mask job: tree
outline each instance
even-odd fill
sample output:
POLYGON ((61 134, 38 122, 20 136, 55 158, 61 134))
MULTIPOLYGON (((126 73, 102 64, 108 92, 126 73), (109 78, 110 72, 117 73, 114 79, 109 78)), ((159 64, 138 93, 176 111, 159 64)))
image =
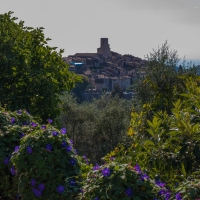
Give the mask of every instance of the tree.
POLYGON ((118 98, 123 98, 124 96, 122 88, 117 84, 115 84, 113 90, 111 92, 112 97, 116 96, 117 95, 120 97, 118 98))
POLYGON ((182 78, 183 75, 195 76, 195 71, 188 69, 184 68, 178 72, 176 68, 179 61, 180 60, 175 50, 170 50, 170 46, 168 45, 166 41, 161 47, 156 50, 153 48, 153 52, 146 56, 148 63, 147 74, 145 78, 141 79, 138 83, 136 87, 137 94, 142 104, 146 103, 150 103, 155 111, 158 110, 166 111, 170 113, 173 106, 173 102, 180 98, 179 94, 183 92, 185 88, 184 82, 182 78))
POLYGON ((12 17, 11 18, 12 12, 9 12, 0 16, 0 90, 0 102, 2 106, 6 104, 8 109, 15 110, 25 108, 34 115, 41 118, 44 122, 49 117, 53 118, 58 115, 59 111, 57 104, 59 101, 59 96, 63 91, 72 89, 75 85, 75 83, 80 79, 74 74, 69 72, 68 67, 62 59, 63 49, 57 52, 55 47, 48 46, 48 42, 49 38, 45 38, 42 27, 34 29, 35 28, 24 26, 23 20, 16 24, 15 20, 18 18, 12 17))
POLYGON ((89 79, 88 77, 84 75, 80 75, 80 76, 82 79, 82 81, 77 83, 76 86, 72 91, 76 96, 78 101, 78 102, 82 102, 84 100, 83 97, 82 93, 88 86, 90 82, 89 83, 89 79))
POLYGON ((80 104, 76 103, 76 99, 69 94, 65 93, 61 98, 61 99, 63 110, 57 121, 61 123, 61 127, 65 126, 69 133, 70 138, 74 141, 74 145, 77 150, 81 155, 85 155, 89 157, 92 163, 101 162, 101 158, 116 147, 119 143, 128 144, 128 135, 126 134, 130 121, 130 115, 132 107, 132 102, 114 97, 114 98, 109 95, 102 96, 100 99, 95 99, 92 103, 86 102, 80 104))

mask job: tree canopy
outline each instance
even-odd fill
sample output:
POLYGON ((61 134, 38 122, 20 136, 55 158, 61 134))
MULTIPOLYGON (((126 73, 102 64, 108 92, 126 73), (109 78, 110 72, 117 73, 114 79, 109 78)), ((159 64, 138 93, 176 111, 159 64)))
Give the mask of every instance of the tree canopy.
POLYGON ((0 15, 0 95, 0 102, 2 106, 6 105, 8 109, 15 110, 25 108, 34 115, 40 117, 43 121, 50 117, 52 118, 56 117, 59 112, 57 104, 59 101, 59 95, 64 91, 72 89, 80 78, 76 75, 68 71, 68 67, 62 59, 63 49, 57 52, 55 47, 48 46, 48 42, 49 38, 45 38, 42 27, 38 28, 27 27, 24 25, 24 21, 16 22, 17 18, 11 16, 13 12, 9 12, 0 15))

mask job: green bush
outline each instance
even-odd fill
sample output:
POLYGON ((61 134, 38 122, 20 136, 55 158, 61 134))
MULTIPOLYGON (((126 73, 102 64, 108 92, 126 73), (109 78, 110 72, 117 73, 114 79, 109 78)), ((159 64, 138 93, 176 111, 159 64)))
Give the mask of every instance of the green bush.
POLYGON ((10 112, 0 107, 0 161, 0 183, 4 183, 0 185, 0 200, 1 198, 5 199, 9 198, 13 199, 16 194, 16 192, 17 188, 15 187, 14 180, 14 175, 13 177, 14 171, 10 169, 12 169, 12 163, 10 162, 10 158, 13 152, 19 145, 20 139, 23 135, 27 134, 31 131, 32 127, 27 125, 25 127, 25 124, 29 124, 34 121, 33 120, 32 116, 27 113, 26 110, 20 110, 16 112, 10 112))
POLYGON ((110 199, 115 200, 130 200, 132 199, 137 200, 152 199, 157 196, 156 191, 154 192, 149 179, 147 175, 141 171, 139 166, 135 165, 134 167, 129 164, 122 164, 115 162, 111 162, 100 166, 97 165, 89 172, 82 188, 82 194, 78 197, 82 200, 106 200, 110 199))
POLYGON ((177 186, 175 190, 176 192, 180 193, 183 198, 181 199, 186 200, 200 199, 200 179, 198 178, 199 179, 194 178, 190 178, 186 180, 180 184, 178 185, 177 183, 177 186))
POLYGON ((24 110, 20 110, 16 112, 10 112, 0 108, 0 146, 1 150, 0 155, 0 162, 4 164, 0 164, 0 182, 5 184, 0 184, 0 199, 15 199, 16 194, 24 199, 36 199, 36 197, 42 196, 42 199, 73 199, 79 189, 79 179, 81 164, 81 160, 76 153, 76 151, 73 147, 72 141, 66 136, 66 130, 64 127, 59 131, 50 124, 53 121, 49 119, 47 125, 41 125, 35 121, 31 115, 24 110))
POLYGON ((78 157, 75 150, 72 145, 70 141, 67 137, 65 131, 67 130, 62 128, 60 132, 50 125, 45 126, 36 126, 34 130, 28 135, 23 138, 20 143, 20 147, 18 152, 13 153, 13 157, 11 159, 17 171, 18 189, 19 194, 25 199, 32 199, 36 197, 42 196, 42 199, 73 199, 73 195, 78 191, 78 186, 77 181, 80 170, 80 166, 78 157))

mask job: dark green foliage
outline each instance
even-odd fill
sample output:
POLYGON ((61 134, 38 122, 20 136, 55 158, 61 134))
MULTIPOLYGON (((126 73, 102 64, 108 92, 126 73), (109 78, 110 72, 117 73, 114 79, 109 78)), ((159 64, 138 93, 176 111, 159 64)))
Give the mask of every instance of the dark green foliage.
POLYGON ((21 133, 28 134, 32 127, 28 126, 22 126, 22 124, 26 122, 30 124, 33 120, 32 116, 28 114, 25 110, 16 112, 8 112, 7 110, 3 109, 0 106, 0 164, 0 183, 4 183, 0 185, 0 199, 2 198, 4 199, 9 197, 9 198, 13 199, 16 194, 17 188, 15 184, 14 183, 14 179, 15 177, 11 174, 10 170, 12 166, 12 163, 10 162, 6 165, 5 163, 4 165, 4 160, 12 155, 13 151, 15 150, 15 146, 18 146, 20 141, 20 137, 21 133))
POLYGON ((111 151, 116 146, 120 143, 128 144, 128 137, 126 133, 130 120, 130 114, 132 105, 130 101, 123 100, 116 97, 112 98, 109 96, 102 96, 101 98, 90 103, 77 104, 75 99, 69 94, 65 94, 65 95, 61 97, 62 105, 64 111, 63 112, 58 119, 62 126, 66 126, 69 131, 70 137, 73 139, 75 147, 81 155, 85 155, 90 158, 92 163, 101 162, 101 158, 107 153, 111 151))
MULTIPOLYGON (((194 174, 199 174, 200 162, 200 138, 199 134, 200 130, 199 110, 200 94, 199 79, 193 80, 189 78, 185 81, 186 91, 182 96, 182 100, 176 101, 173 105, 174 107, 171 111, 172 115, 169 115, 165 112, 155 112, 152 120, 147 120, 147 127, 138 132, 139 123, 145 115, 134 113, 132 113, 132 129, 131 136, 133 140, 133 144, 128 154, 131 161, 139 163, 142 168, 146 169, 151 177, 154 177, 158 173, 161 179, 168 183, 168 185, 172 190, 177 182, 181 185, 181 182, 185 181, 189 177, 194 174)), ((187 184, 187 191, 191 190, 187 184)), ((184 185, 182 187, 186 189, 184 185)), ((189 197, 185 198, 189 200, 189 197)))
POLYGON ((116 85, 115 83, 114 88, 111 92, 111 94, 113 97, 117 95, 119 98, 123 98, 124 96, 122 88, 117 84, 116 85))
POLYGON ((141 178, 141 174, 136 171, 131 165, 126 164, 122 164, 115 162, 111 162, 111 163, 103 165, 97 170, 92 170, 88 173, 87 178, 84 183, 83 188, 84 194, 79 196, 81 200, 86 200, 98 198, 101 200, 106 200, 110 199, 115 200, 147 200, 156 198, 156 193, 153 189, 149 180, 141 178), (107 168, 110 170, 110 176, 103 176, 103 170, 107 168), (128 188, 132 193, 127 191, 128 188))
POLYGON ((79 180, 81 160, 76 154, 72 144, 69 140, 66 134, 63 134, 58 130, 49 124, 42 126, 34 120, 32 116, 25 110, 19 110, 16 112, 11 112, 4 109, 0 108, 0 164, 0 182, 4 184, 0 184, 0 199, 15 199, 17 193, 24 199, 37 199, 33 192, 33 188, 30 184, 31 179, 34 179, 38 182, 34 188, 37 189, 38 185, 42 183, 45 184, 45 189, 42 193, 42 199, 73 199, 75 194, 79 191, 79 180), (61 185, 65 187, 65 193, 60 194, 56 191, 57 187, 61 185), (47 150, 45 146, 48 144, 52 145, 52 150, 47 150), (76 185, 70 185, 70 181, 77 181, 76 185), (31 147, 32 152, 27 153, 27 147, 31 147), (59 134, 56 136, 52 136, 55 131, 59 134), (19 147, 19 151, 14 151, 17 146, 19 147), (70 147, 70 151, 66 151, 66 147, 70 147), (63 141, 67 142, 62 148, 63 141), (72 159, 74 159, 75 163, 71 163, 72 159), (11 158, 6 161, 7 157, 11 158))
POLYGON ((180 59, 179 58, 176 51, 172 51, 166 41, 161 47, 156 50, 153 49, 153 52, 149 54, 146 58, 148 61, 148 65, 145 77, 136 83, 136 88, 137 96, 142 105, 147 103, 151 104, 153 111, 161 111, 159 110, 165 111, 170 114, 173 107, 173 103, 181 97, 178 95, 185 91, 185 85, 182 76, 189 76, 196 77, 196 71, 191 64, 186 68, 185 64, 183 65, 182 70, 177 71, 176 67, 180 59))
POLYGON ((175 190, 175 191, 180 193, 182 195, 183 199, 184 200, 192 200, 196 199, 194 200, 200 199, 200 179, 198 178, 190 178, 192 177, 189 178, 181 183, 182 184, 177 184, 177 186, 175 190))
POLYGON ((39 127, 32 131, 32 133, 22 139, 20 143, 20 149, 18 153, 14 153, 12 159, 11 159, 17 171, 18 189, 19 194, 25 199, 32 199, 36 198, 32 190, 33 188, 37 189, 39 183, 45 184, 45 189, 42 193, 42 199, 73 199, 74 194, 79 191, 77 182, 75 186, 76 187, 70 186, 70 181, 73 180, 78 181, 78 176, 80 169, 80 165, 78 160, 78 156, 74 152, 74 148, 68 152, 65 147, 72 146, 66 135, 59 134, 58 136, 54 136, 51 134, 55 131, 59 132, 59 131, 47 124, 47 128, 43 130, 39 127), (60 194, 56 191, 58 186, 61 185, 65 187, 65 193, 60 194), (36 180, 37 184, 35 187, 31 186, 30 182, 32 179, 36 180), (27 153, 27 147, 32 147, 32 153, 30 154, 27 153), (50 144, 52 147, 51 151, 46 149, 46 144, 50 144), (64 141, 66 142, 66 146, 62 148, 62 143, 64 141), (74 159, 75 164, 70 163, 71 159, 74 159))
POLYGON ((43 121, 50 117, 53 118, 57 116, 59 112, 57 104, 59 101, 59 94, 64 91, 72 89, 78 79, 76 75, 69 72, 68 67, 62 59, 63 50, 60 50, 57 54, 56 48, 48 46, 48 42, 49 38, 45 38, 43 31, 43 28, 39 28, 25 27, 23 20, 16 24, 15 20, 18 19, 11 16, 12 12, 0 15, 0 91, 0 102, 2 106, 6 104, 8 109, 12 111, 25 108, 35 116, 41 117, 43 121))

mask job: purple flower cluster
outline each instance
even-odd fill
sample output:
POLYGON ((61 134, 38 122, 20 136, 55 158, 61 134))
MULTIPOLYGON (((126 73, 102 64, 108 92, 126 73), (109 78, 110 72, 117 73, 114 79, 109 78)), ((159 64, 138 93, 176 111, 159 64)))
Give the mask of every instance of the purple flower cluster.
POLYGON ((178 193, 175 195, 176 199, 177 200, 182 200, 181 194, 179 193, 178 193))
POLYGON ((4 164, 7 165, 9 164, 10 158, 11 157, 6 157, 4 160, 4 164))
POLYGON ((140 174, 141 173, 142 173, 140 166, 137 164, 133 167, 136 172, 140 174))
POLYGON ((72 158, 70 160, 70 164, 74 166, 75 164, 76 166, 76 160, 72 158))
POLYGON ((105 168, 102 170, 102 174, 104 177, 108 177, 110 174, 111 173, 109 168, 105 167, 107 168, 105 168))
POLYGON ((93 168, 93 170, 98 170, 100 167, 97 163, 93 168))
POLYGON ((16 171, 13 165, 10 169, 10 171, 12 175, 16 175, 16 171))
POLYGON ((42 195, 42 191, 46 190, 45 189, 45 184, 41 183, 38 185, 38 189, 35 188, 36 184, 37 184, 36 180, 32 179, 31 179, 30 183, 32 187, 32 191, 36 197, 41 197, 42 195))
POLYGON ((14 152, 18 152, 20 147, 21 146, 15 146, 14 152))
POLYGON ((88 159, 84 154, 83 159, 85 160, 86 164, 89 164, 89 160, 88 159))
POLYGON ((52 133, 53 136, 57 136, 58 134, 58 132, 54 131, 52 133))
POLYGON ((74 180, 70 180, 69 183, 70 186, 76 186, 76 181, 74 180))
POLYGON ((19 110, 18 109, 17 114, 21 115, 23 113, 19 110))
POLYGON ((66 147, 67 144, 66 141, 63 140, 61 144, 62 147, 66 147))
POLYGON ((13 125, 15 122, 15 118, 13 116, 10 121, 13 125))
POLYGON ((32 154, 32 147, 28 146, 26 149, 26 150, 28 154, 32 154))
POLYGON ((64 190, 64 186, 58 186, 57 188, 57 192, 61 194, 62 193, 63 193, 65 189, 64 190))
POLYGON ((145 181, 143 180, 148 180, 149 178, 147 174, 142 172, 140 166, 137 164, 133 167, 134 169, 137 173, 138 174, 140 175, 140 180, 145 181))
POLYGON ((46 129, 46 125, 42 125, 41 128, 42 130, 46 129))
POLYGON ((49 119, 47 120, 50 125, 53 121, 52 119, 51 119, 49 119))
POLYGON ((127 196, 130 197, 132 196, 133 192, 131 188, 127 188, 126 193, 127 196))
POLYGON ((61 134, 66 134, 66 128, 62 128, 60 131, 61 134))
POLYGON ((37 123, 33 122, 30 123, 30 124, 32 127, 36 127, 37 125, 37 123))
POLYGON ((53 147, 49 144, 46 145, 46 150, 51 151, 53 147))
POLYGON ((66 145, 66 151, 69 152, 73 149, 72 148, 69 144, 67 147, 66 145))

